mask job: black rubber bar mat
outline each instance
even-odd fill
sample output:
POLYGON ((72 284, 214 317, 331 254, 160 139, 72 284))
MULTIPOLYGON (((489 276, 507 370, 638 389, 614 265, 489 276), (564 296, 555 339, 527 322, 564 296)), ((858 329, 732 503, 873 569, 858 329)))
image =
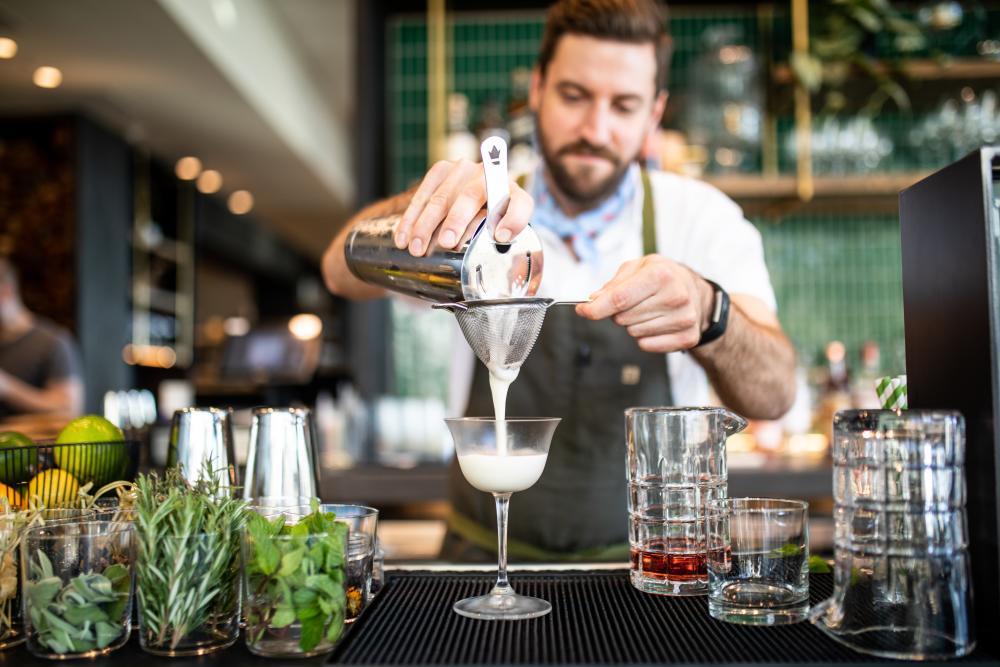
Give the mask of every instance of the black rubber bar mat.
MULTIPOLYGON (((482 621, 461 617, 450 609, 455 600, 488 592, 495 576, 484 573, 428 572, 390 572, 386 587, 353 627, 330 658, 331 663, 355 665, 528 665, 571 664, 593 665, 658 664, 836 664, 891 663, 854 652, 827 637, 808 622, 779 627, 747 627, 716 621, 707 614, 707 597, 669 597, 642 593, 631 587, 626 570, 583 572, 520 572, 510 578, 517 592, 540 597, 552 603, 553 612, 539 619, 516 621, 482 621)), ((813 605, 832 594, 832 575, 812 575, 810 595, 813 605)), ((992 659, 977 652, 960 662, 996 664, 992 659)))

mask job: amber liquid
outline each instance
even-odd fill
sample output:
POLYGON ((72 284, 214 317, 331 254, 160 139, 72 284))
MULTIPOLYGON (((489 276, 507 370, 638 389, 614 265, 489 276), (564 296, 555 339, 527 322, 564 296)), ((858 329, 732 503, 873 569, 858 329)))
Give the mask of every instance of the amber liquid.
POLYGON ((631 548, 631 565, 633 571, 641 571, 644 576, 675 581, 694 581, 707 579, 707 557, 705 552, 697 552, 686 542, 679 544, 668 544, 661 542, 654 542, 643 545, 643 549, 631 548))

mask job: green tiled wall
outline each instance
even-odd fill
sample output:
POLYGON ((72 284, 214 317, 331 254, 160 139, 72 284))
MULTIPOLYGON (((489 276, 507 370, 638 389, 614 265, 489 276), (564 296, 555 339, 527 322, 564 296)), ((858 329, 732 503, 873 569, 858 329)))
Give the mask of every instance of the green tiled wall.
MULTIPOLYGON (((803 364, 813 364, 827 341, 843 340, 854 359, 862 342, 871 338, 880 344, 884 371, 903 372, 903 339, 898 222, 894 216, 870 217, 847 214, 839 215, 787 217, 780 220, 754 220, 762 232, 783 324, 798 347, 803 364)), ((533 65, 543 28, 543 12, 526 13, 472 13, 453 16, 450 25, 450 88, 468 95, 472 120, 479 104, 489 97, 504 105, 509 94, 511 69, 533 65)), ((398 192, 421 177, 427 166, 426 26, 423 14, 393 18, 387 27, 388 59, 387 98, 389 102, 391 186, 398 192)), ((776 61, 786 60, 790 44, 789 23, 781 2, 772 15, 749 8, 674 11, 670 19, 675 48, 669 81, 673 96, 684 94, 689 66, 703 49, 703 34, 708 27, 722 24, 737 25, 744 41, 760 54, 770 51, 776 61)), ((444 376, 451 323, 446 313, 416 314, 406 308, 394 312, 397 389, 402 394, 444 396, 444 376)), ((909 146, 909 134, 920 117, 897 113, 882 113, 874 121, 876 127, 893 141, 895 149, 880 169, 900 172, 937 167, 951 159, 928 150, 916 151, 909 146)), ((784 150, 786 137, 792 130, 790 118, 778 120, 779 170, 793 171, 795 158, 784 150)), ((1000 25, 1000 10, 988 12, 990 30, 1000 25)))
POLYGON ((902 373, 904 366, 903 325, 899 224, 894 216, 812 216, 753 221, 763 236, 765 252, 779 306, 779 316, 787 333, 795 343, 804 364, 814 364, 825 343, 831 340, 840 340, 847 346, 850 360, 856 361, 861 344, 870 339, 880 344, 883 370, 902 373))

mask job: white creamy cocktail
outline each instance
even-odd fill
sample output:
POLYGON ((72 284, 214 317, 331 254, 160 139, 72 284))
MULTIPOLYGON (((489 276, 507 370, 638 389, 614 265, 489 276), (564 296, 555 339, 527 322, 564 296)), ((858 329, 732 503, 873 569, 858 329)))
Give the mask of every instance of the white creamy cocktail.
POLYGON ((560 418, 518 418, 501 420, 483 417, 447 418, 446 423, 452 435, 460 468, 467 481, 476 488, 493 495, 496 503, 498 538, 498 579, 492 590, 486 595, 463 599, 454 604, 453 611, 468 617, 490 620, 502 619, 509 620, 532 618, 551 612, 551 604, 541 599, 516 594, 508 581, 506 567, 508 509, 512 493, 530 488, 540 477, 544 469, 550 442, 560 418))

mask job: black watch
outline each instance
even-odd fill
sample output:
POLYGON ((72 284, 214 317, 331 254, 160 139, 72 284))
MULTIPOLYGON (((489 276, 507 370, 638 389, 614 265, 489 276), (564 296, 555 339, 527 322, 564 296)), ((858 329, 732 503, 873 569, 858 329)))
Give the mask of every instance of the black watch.
POLYGON ((730 305, 730 299, 728 293, 718 284, 710 280, 705 279, 712 287, 714 291, 714 302, 712 314, 709 327, 704 331, 695 347, 699 347, 716 340, 724 334, 727 328, 730 305))

